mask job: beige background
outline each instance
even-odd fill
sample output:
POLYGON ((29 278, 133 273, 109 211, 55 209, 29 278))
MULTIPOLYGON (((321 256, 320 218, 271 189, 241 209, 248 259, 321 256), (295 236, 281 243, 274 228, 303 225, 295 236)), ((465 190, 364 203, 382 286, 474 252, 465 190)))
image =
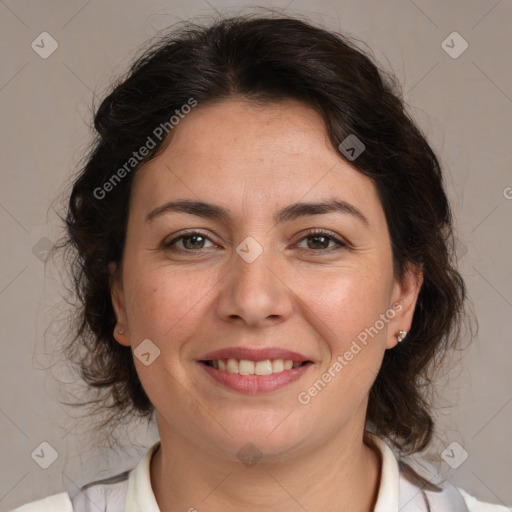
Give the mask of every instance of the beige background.
MULTIPOLYGON (((44 370, 56 361, 51 355, 52 342, 62 327, 54 319, 62 309, 59 274, 40 261, 46 238, 55 242, 59 233, 58 219, 47 211, 77 165, 90 138, 88 128, 93 91, 100 98, 112 77, 125 70, 135 50, 155 32, 181 19, 206 17, 216 10, 233 13, 249 3, 216 0, 179 2, 175 1, 0 0, 0 106, 1 110, 0 265, 0 319, 2 342, 0 397, 0 511, 61 490, 75 491, 77 485, 130 468, 157 437, 156 429, 134 428, 127 454, 86 447, 84 440, 87 422, 79 420, 78 412, 59 404, 59 379, 66 378, 62 369, 44 370), (48 59, 42 59, 30 46, 42 31, 50 33, 60 46, 48 59), (58 459, 46 470, 38 466, 30 455, 44 440, 58 451, 58 459)), ((461 444, 470 456, 455 470, 440 458, 440 468, 450 480, 483 500, 512 505, 512 449, 509 441, 512 430, 511 326, 512 308, 512 175, 510 160, 512 105, 511 33, 512 3, 506 0, 443 1, 399 0, 384 2, 376 0, 288 0, 284 2, 262 2, 258 5, 283 8, 290 3, 287 13, 304 15, 328 28, 339 29, 363 40, 373 49, 377 58, 398 73, 413 115, 423 127, 444 165, 447 186, 457 222, 460 263, 479 324, 479 333, 459 366, 450 371, 448 384, 440 389, 443 407, 439 415, 440 436, 430 453, 438 456, 452 441, 461 444), (469 48, 456 59, 446 53, 440 43, 455 30, 468 42, 469 48)))

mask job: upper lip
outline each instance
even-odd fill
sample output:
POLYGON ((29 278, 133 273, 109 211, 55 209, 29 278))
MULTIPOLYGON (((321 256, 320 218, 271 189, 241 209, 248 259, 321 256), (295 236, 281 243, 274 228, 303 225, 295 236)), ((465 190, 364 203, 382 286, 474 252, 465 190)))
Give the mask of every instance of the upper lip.
POLYGON ((287 360, 291 360, 295 362, 304 362, 312 360, 296 352, 280 348, 261 348, 239 347, 228 347, 211 352, 200 358, 200 361, 213 361, 223 359, 228 359, 247 360, 256 362, 259 361, 280 359, 287 360))

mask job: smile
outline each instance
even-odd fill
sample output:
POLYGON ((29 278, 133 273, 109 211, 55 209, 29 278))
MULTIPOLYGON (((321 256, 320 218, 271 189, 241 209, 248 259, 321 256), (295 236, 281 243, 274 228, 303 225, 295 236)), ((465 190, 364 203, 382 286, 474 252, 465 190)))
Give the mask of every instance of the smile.
POLYGON ((308 362, 295 362, 289 359, 269 359, 258 361, 254 361, 243 359, 237 360, 239 359, 228 358, 230 359, 222 359, 207 361, 204 363, 215 369, 233 374, 246 375, 255 375, 264 376, 283 372, 300 366, 308 362))
POLYGON ((254 353, 235 354, 230 351, 227 355, 224 350, 223 353, 215 353, 204 359, 198 361, 200 367, 206 372, 209 385, 219 385, 224 389, 246 394, 253 395, 275 391, 285 387, 300 379, 315 363, 297 354, 289 352, 272 354, 275 358, 269 357, 268 350, 265 355, 269 358, 262 358, 260 353, 254 353), (239 355, 239 359, 232 356, 239 355))

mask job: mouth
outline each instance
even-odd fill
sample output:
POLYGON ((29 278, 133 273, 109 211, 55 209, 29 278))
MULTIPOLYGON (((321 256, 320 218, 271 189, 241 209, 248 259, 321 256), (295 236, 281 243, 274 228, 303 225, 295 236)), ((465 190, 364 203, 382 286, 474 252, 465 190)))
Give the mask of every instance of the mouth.
POLYGON ((229 348, 216 351, 206 355, 198 361, 200 365, 209 376, 209 380, 235 391, 252 394, 273 391, 284 387, 299 379, 314 365, 314 361, 298 353, 282 349, 273 348, 267 349, 229 348))
POLYGON ((266 376, 280 373, 307 365, 312 364, 312 361, 294 361, 291 359, 268 359, 257 361, 230 358, 228 359, 221 359, 200 361, 200 363, 208 366, 213 369, 232 374, 243 375, 251 375, 266 376))

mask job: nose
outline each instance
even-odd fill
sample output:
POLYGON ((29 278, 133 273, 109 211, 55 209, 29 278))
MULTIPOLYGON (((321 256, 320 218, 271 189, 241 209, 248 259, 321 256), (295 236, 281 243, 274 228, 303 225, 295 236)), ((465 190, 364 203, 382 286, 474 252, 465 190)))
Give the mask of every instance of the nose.
POLYGON ((255 260, 249 263, 236 253, 232 256, 234 260, 230 270, 220 283, 220 288, 217 303, 217 314, 222 320, 246 325, 252 327, 261 327, 277 325, 290 316, 293 310, 293 295, 283 271, 283 265, 278 264, 277 258, 272 255, 269 250, 265 250, 255 260))

